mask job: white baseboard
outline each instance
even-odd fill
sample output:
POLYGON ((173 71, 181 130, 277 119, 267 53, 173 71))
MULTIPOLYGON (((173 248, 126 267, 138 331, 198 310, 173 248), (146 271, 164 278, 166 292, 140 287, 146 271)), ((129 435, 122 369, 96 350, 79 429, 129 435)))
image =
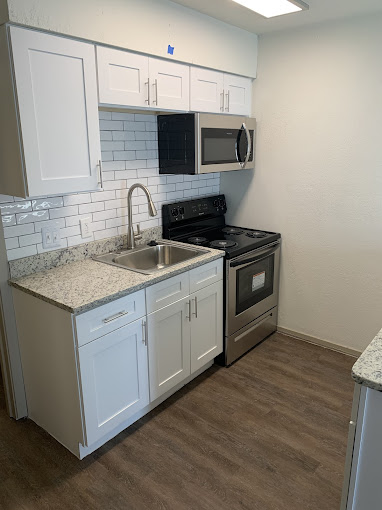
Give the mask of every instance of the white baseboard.
POLYGON ((277 331, 288 336, 310 343, 316 345, 338 352, 352 356, 356 358, 360 356, 362 352, 352 348, 338 344, 325 340, 311 336, 295 331, 285 328, 278 326, 277 331))

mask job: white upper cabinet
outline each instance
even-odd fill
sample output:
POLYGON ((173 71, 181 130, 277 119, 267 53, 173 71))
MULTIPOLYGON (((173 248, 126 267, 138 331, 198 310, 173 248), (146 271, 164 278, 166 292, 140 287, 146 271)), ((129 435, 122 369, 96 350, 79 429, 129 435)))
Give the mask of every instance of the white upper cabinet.
POLYGON ((97 53, 98 78, 99 92, 99 100, 101 104, 120 105, 149 106, 149 58, 145 56, 123 51, 97 46, 97 53))
POLYGON ((191 111, 218 113, 222 113, 224 108, 224 86, 223 82, 224 75, 220 72, 194 67, 192 67, 190 74, 191 89, 190 100, 190 107, 191 111))
POLYGON ((102 47, 97 47, 97 57, 99 88, 99 99, 101 104, 106 104, 120 106, 144 107, 148 108, 189 111, 189 66, 133 53, 102 47))
POLYGON ((201 68, 191 67, 191 80, 190 109, 193 111, 229 114, 251 116, 251 107, 252 79, 201 68))
POLYGON ((252 79, 244 77, 226 74, 224 74, 224 109, 225 113, 240 115, 245 115, 249 116, 251 114, 252 92, 252 79))
POLYGON ((151 105, 162 109, 189 111, 189 66, 168 61, 150 58, 149 65, 149 70, 151 93, 151 105))
POLYGON ((33 196, 66 193, 98 189, 99 185, 100 138, 98 116, 98 105, 95 54, 93 45, 30 30, 10 26, 9 31, 13 61, 14 77, 22 152, 21 161, 25 182, 24 194, 12 189, 0 189, 0 193, 14 194, 20 196, 33 196))

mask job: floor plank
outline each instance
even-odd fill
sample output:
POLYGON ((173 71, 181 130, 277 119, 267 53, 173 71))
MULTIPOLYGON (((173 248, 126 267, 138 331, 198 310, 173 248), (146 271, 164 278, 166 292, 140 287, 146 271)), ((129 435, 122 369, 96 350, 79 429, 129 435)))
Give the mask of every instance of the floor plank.
POLYGON ((354 358, 275 333, 228 369, 214 366, 156 409, 87 458, 80 462, 30 420, 15 422, 6 415, 3 390, 0 386, 0 510, 10 510, 99 510, 152 510, 237 510, 337 510, 339 506, 353 386, 350 375, 354 358))

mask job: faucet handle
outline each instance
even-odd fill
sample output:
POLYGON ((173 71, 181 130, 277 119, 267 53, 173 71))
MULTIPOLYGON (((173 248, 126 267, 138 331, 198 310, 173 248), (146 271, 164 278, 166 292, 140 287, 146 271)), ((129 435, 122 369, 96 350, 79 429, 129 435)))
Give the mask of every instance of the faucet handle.
POLYGON ((134 231, 134 238, 137 240, 143 239, 142 238, 140 226, 140 224, 137 224, 137 230, 136 234, 134 231))

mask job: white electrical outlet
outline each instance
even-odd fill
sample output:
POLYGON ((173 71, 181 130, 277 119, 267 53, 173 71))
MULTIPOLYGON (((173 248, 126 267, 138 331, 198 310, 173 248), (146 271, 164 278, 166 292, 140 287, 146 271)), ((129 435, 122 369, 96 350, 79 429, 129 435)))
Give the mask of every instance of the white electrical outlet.
POLYGON ((83 238, 87 238, 92 237, 91 218, 89 217, 80 220, 81 232, 82 239, 83 238))
POLYGON ((43 227, 42 230, 42 245, 44 249, 58 248, 61 246, 60 229, 59 227, 53 224, 54 225, 43 227))

